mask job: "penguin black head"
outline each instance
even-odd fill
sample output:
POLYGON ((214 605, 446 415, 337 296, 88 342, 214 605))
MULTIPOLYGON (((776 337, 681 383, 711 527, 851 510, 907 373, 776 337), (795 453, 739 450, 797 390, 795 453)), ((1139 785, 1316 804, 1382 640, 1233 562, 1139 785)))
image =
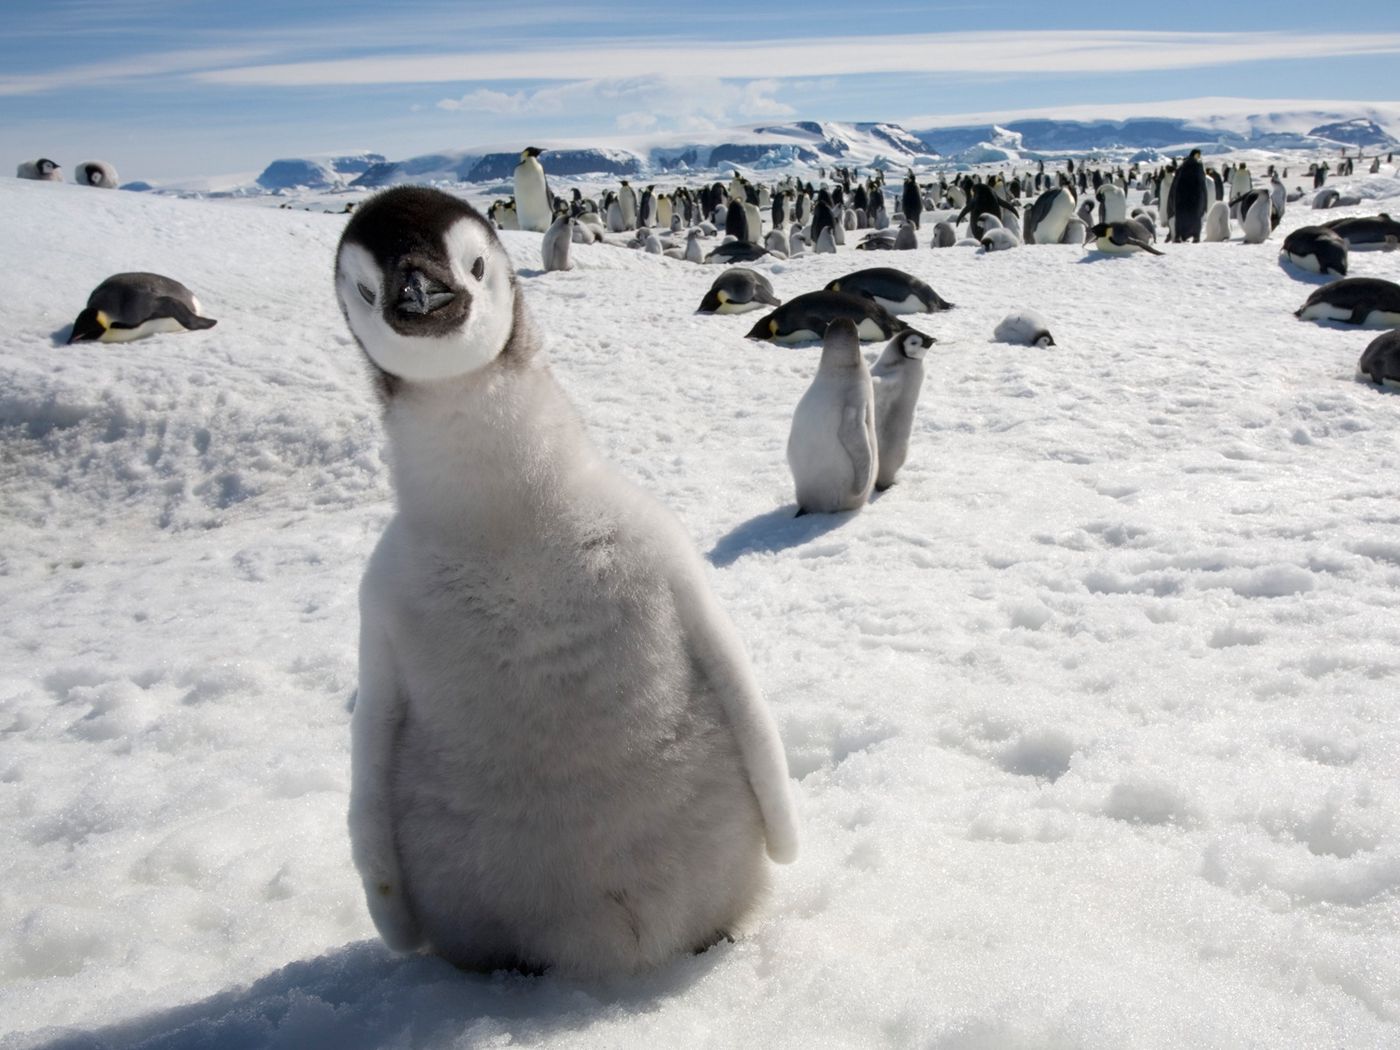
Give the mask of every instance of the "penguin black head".
POLYGON ((521 154, 521 159, 523 160, 527 158, 536 158, 541 155, 544 151, 543 149, 531 146, 524 149, 521 154))
POLYGON ((107 330, 107 326, 104 315, 97 309, 89 307, 80 312, 74 322, 72 333, 66 343, 70 345, 76 342, 95 341, 100 340, 107 330))
POLYGON ((934 337, 910 327, 897 335, 898 345, 900 351, 904 357, 916 360, 924 358, 928 350, 936 341, 934 337))
MULTIPOLYGON (((512 264, 488 222, 465 201, 434 189, 406 186, 393 188, 363 202, 346 226, 338 248, 335 272, 336 291, 346 322, 362 349, 384 376, 411 381, 430 381, 463 375, 481 369, 510 348, 519 307, 512 264)), ((386 394, 395 391, 395 381, 384 383, 386 394)))

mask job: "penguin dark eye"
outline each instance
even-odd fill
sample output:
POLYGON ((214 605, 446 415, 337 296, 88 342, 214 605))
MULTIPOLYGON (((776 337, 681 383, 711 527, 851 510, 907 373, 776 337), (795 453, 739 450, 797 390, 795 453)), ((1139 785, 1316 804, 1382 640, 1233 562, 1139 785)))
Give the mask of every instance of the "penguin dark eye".
POLYGON ((479 281, 483 280, 485 267, 484 258, 478 257, 473 264, 471 271, 472 276, 479 281))
POLYGON ((357 290, 364 301, 371 306, 375 304, 375 296, 373 291, 366 285, 362 283, 356 283, 357 290))

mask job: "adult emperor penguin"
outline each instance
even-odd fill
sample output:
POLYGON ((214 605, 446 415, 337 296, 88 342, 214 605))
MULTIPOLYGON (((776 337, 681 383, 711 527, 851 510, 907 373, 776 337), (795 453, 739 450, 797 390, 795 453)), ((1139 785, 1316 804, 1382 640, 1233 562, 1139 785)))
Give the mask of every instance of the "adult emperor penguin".
POLYGON ((1039 244, 1059 244, 1063 239, 1066 226, 1075 213, 1075 196, 1073 190, 1066 186, 1047 190, 1040 194, 1024 215, 1023 230, 1026 243, 1039 244))
POLYGON ((1393 330, 1379 336, 1368 345, 1358 362, 1357 373, 1358 379, 1400 390, 1400 330, 1393 330))
POLYGON ((166 276, 145 272, 118 273, 104 280, 90 294, 85 308, 76 317, 68 343, 89 341, 124 342, 163 332, 207 329, 215 326, 217 320, 200 316, 201 307, 193 293, 183 284, 166 276))
POLYGON ((75 180, 78 184, 98 188, 116 189, 120 183, 117 172, 113 165, 104 161, 86 161, 79 164, 75 170, 75 180))
POLYGON ((57 163, 47 158, 39 158, 35 160, 20 162, 17 166, 16 177, 21 179, 62 182, 62 169, 57 163))
POLYGON ((566 212, 561 212, 546 231, 541 243, 541 252, 543 267, 546 272, 561 271, 572 269, 572 263, 570 259, 570 248, 573 241, 573 231, 576 221, 566 212))
POLYGON ((795 296, 759 320, 747 334, 745 338, 790 344, 821 339, 832 321, 843 318, 851 321, 862 341, 887 339, 910 328, 907 323, 894 316, 872 300, 842 291, 821 290, 795 296))
POLYGON ((360 592, 359 688, 351 722, 350 837, 371 916, 387 945, 401 951, 428 949, 466 970, 512 967, 592 976, 632 973, 713 943, 741 925, 762 894, 769 857, 784 863, 797 855, 797 829, 784 753, 738 635, 710 591, 703 563, 676 518, 606 465, 546 363, 507 254, 487 223, 464 201, 433 189, 399 186, 364 202, 346 226, 336 256, 335 287, 344 317, 378 381, 396 509, 367 566, 360 592))
POLYGON ((1203 226, 1208 206, 1208 194, 1207 181, 1199 149, 1193 149, 1181 165, 1171 185, 1171 220, 1172 240, 1176 242, 1190 241, 1198 244, 1203 234, 1203 226))
POLYGON ((1105 182, 1095 194, 1100 204, 1099 213, 1100 223, 1120 223, 1126 221, 1127 215, 1126 195, 1112 182, 1105 182))
POLYGON ((934 340, 923 333, 911 329, 895 336, 887 345, 871 371, 875 397, 875 414, 878 468, 874 489, 882 492, 893 484, 898 471, 906 461, 914 414, 924 377, 924 357, 934 340))
POLYGON ((1347 275, 1349 250, 1348 242, 1334 231, 1323 226, 1304 226, 1291 231, 1283 241, 1282 252, 1287 259, 1301 268, 1320 274, 1332 273, 1343 277, 1347 275))
POLYGON ((815 378, 795 408, 786 453, 795 484, 799 515, 810 513, 833 513, 858 509, 867 501, 877 476, 878 441, 875 426, 873 381, 861 353, 855 324, 848 317, 832 320, 824 331, 822 355, 815 378))
POLYGON ((1136 223, 1122 222, 1100 223, 1094 226, 1091 231, 1096 240, 1097 249, 1107 254, 1124 255, 1140 251, 1144 251, 1159 256, 1164 254, 1145 240, 1140 229, 1136 223))
POLYGON ((722 272, 714 281, 699 305, 698 312, 728 314, 745 312, 781 305, 781 300, 776 296, 768 279, 758 272, 746 267, 732 267, 722 272))
POLYGON ((1400 327, 1400 285, 1390 281, 1376 278, 1354 278, 1348 277, 1328 284, 1314 291, 1294 315, 1303 320, 1331 320, 1364 326, 1387 327, 1400 327))
POLYGON ((903 271, 890 267, 874 267, 853 272, 828 283, 826 290, 844 292, 870 299, 894 315, 940 312, 952 309, 953 305, 942 298, 925 282, 903 271))
POLYGON ((552 220, 552 212, 544 170, 537 158, 544 151, 535 147, 528 147, 521 152, 519 162, 514 171, 515 202, 520 229, 542 233, 548 229, 552 220))

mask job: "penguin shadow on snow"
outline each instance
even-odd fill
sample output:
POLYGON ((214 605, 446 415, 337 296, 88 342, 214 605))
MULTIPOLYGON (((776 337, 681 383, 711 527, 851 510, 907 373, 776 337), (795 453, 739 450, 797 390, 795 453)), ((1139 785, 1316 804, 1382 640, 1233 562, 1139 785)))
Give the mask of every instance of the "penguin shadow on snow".
POLYGON ((761 514, 742 523, 720 538, 705 557, 717 568, 727 567, 746 554, 763 552, 773 553, 807 543, 843 525, 860 511, 856 510, 830 514, 820 513, 798 515, 796 504, 790 504, 781 508, 761 514))
POLYGON ((50 334, 51 344, 56 348, 66 347, 71 336, 74 330, 74 324, 70 322, 64 325, 50 334))
POLYGON ((1323 274, 1308 270, 1293 263, 1280 251, 1277 262, 1281 270, 1294 280, 1303 283, 1319 286, 1325 285, 1341 279, 1337 274, 1323 274))
POLYGON ((503 1030, 549 1044, 552 1034, 563 1035, 616 1016, 618 1011, 650 1013, 710 974, 725 958, 726 943, 636 977, 610 982, 586 982, 508 972, 478 974, 462 972, 434 956, 392 953, 377 941, 366 940, 284 966, 244 986, 222 991, 198 1002, 181 1005, 97 1028, 70 1027, 39 1032, 33 1050, 119 1050, 140 1047, 185 1048, 334 1047, 338 1050, 367 1050, 405 1043, 454 1043, 478 1022, 487 1021, 494 1035, 503 1030))

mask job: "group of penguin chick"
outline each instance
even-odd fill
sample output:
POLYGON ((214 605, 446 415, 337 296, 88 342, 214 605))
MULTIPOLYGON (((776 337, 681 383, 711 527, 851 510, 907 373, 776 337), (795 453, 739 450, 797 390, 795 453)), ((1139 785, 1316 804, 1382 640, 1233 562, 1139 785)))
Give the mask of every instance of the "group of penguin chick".
MULTIPOLYGON (((74 181, 79 185, 112 189, 118 188, 119 181, 116 169, 109 163, 104 161, 84 161, 76 167, 74 181)), ((41 157, 34 160, 21 162, 17 167, 16 177, 22 179, 55 182, 63 182, 62 167, 50 158, 41 157)))
MULTIPOLYGON (((736 314, 774 307, 748 331, 748 338, 789 344, 822 339, 822 352, 816 375, 795 409, 786 454, 794 478, 799 514, 855 511, 869 499, 871 492, 887 489, 906 460, 915 409, 924 378, 924 357, 936 339, 904 322, 899 315, 940 312, 954 308, 925 282, 896 268, 866 268, 833 280, 820 290, 804 293, 782 303, 765 276, 747 267, 732 267, 719 274, 700 302, 699 313, 736 314), (887 338, 886 347, 872 368, 867 368, 859 343, 887 338)), ((993 333, 997 341, 1044 347, 1055 344, 1042 317, 1025 309, 1006 317, 993 333)))

